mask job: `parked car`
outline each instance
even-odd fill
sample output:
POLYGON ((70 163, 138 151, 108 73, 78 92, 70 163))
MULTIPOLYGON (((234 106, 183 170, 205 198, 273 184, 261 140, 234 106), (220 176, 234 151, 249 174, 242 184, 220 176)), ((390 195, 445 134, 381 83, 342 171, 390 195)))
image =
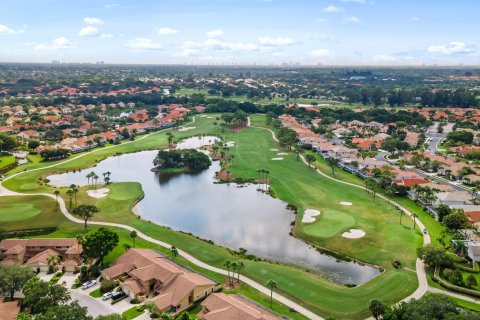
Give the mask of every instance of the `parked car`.
POLYGON ((86 282, 82 285, 82 289, 84 289, 84 290, 92 287, 97 284, 97 281, 95 280, 90 280, 86 282))
POLYGON ((117 300, 126 296, 126 294, 122 291, 118 291, 120 292, 114 292, 111 297, 113 301, 117 300))
POLYGON ((102 300, 106 301, 107 300, 111 298, 112 298, 112 297, 114 293, 112 292, 106 292, 108 293, 104 293, 102 296, 102 300))
POLYGON ((423 231, 424 234, 427 234, 428 233, 426 228, 424 228, 423 231))

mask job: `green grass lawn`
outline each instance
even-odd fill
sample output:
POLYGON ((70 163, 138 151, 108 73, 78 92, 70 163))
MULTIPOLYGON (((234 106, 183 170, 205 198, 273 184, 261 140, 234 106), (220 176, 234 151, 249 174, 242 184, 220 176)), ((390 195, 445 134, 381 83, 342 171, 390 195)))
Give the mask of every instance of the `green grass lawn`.
POLYGON ((125 320, 131 320, 136 318, 137 317, 138 317, 144 313, 144 311, 139 311, 136 309, 140 306, 135 306, 123 312, 122 315, 123 316, 125 320))
MULTIPOLYGON (((196 129, 183 132, 174 131, 176 138, 202 133, 222 135, 237 142, 232 151, 235 156, 234 164, 229 169, 235 176, 257 178, 257 168, 269 168, 272 188, 276 196, 300 208, 299 220, 305 208, 314 208, 326 213, 324 217, 327 232, 322 238, 314 233, 323 232, 322 219, 308 227, 312 229, 305 231, 302 225, 297 226, 295 233, 317 245, 341 252, 366 262, 382 265, 387 270, 372 280, 356 288, 346 288, 299 269, 273 263, 244 260, 246 267, 243 274, 261 283, 265 283, 270 279, 275 279, 279 286, 278 291, 323 316, 331 316, 337 319, 362 319, 369 315, 367 304, 371 298, 380 298, 391 305, 412 292, 417 286, 416 274, 405 269, 395 270, 391 267, 392 260, 400 260, 404 266, 414 268, 415 249, 421 242, 421 235, 411 227, 399 225, 396 213, 385 201, 373 199, 363 191, 341 185, 323 178, 296 159, 293 154, 286 156, 284 161, 270 161, 277 154, 269 149, 280 147, 271 139, 271 134, 265 130, 252 128, 246 129, 239 133, 221 132, 211 119, 197 117, 196 129), (343 239, 340 233, 350 227, 360 228, 368 232, 364 238, 356 240, 343 239), (349 201, 355 205, 349 207, 341 206, 339 201, 349 201)), ((130 208, 143 191, 138 184, 129 183, 108 185, 111 191, 105 199, 87 198, 85 191, 81 190, 78 196, 79 203, 94 203, 103 210, 94 219, 128 224, 157 239, 170 243, 209 264, 221 267, 224 261, 236 259, 227 249, 212 245, 195 237, 168 229, 140 219, 133 215, 130 208)), ((8 188, 16 190, 29 190, 53 193, 55 189, 38 183, 39 178, 49 173, 84 168, 116 152, 130 152, 147 149, 155 149, 166 145, 166 132, 157 132, 142 140, 138 140, 131 144, 123 144, 110 149, 101 149, 96 153, 80 157, 76 155, 75 160, 57 167, 22 174, 6 182, 8 188)), ((60 230, 48 236, 54 237, 71 236, 83 232, 83 226, 67 221, 59 212, 54 211, 60 230)), ((179 262, 221 281, 223 277, 208 271, 202 270, 179 258, 179 262)), ((294 319, 305 319, 299 314, 290 314, 287 307, 280 305, 273 309, 294 319)), ((169 251, 137 238, 136 247, 154 248, 163 252, 169 251)), ((119 235, 122 243, 132 244, 128 231, 114 228, 119 235)), ((113 260, 124 251, 120 244, 106 259, 107 263, 113 260)), ((253 299, 262 302, 269 297, 263 297, 256 291, 243 290, 253 299)), ((29 169, 46 166, 53 163, 38 162, 29 164, 29 169)), ((262 118, 254 115, 254 124, 260 123, 262 118)))
POLYGON ((89 294, 91 297, 98 298, 102 297, 103 294, 101 293, 100 289, 97 289, 92 291, 89 294))
POLYGON ((1 205, 0 208, 0 224, 1 228, 8 231, 40 228, 55 227, 59 225, 62 219, 56 203, 53 199, 43 196, 9 196, 0 198, 1 205))
POLYGON ((12 166, 16 161, 14 156, 0 156, 0 172, 3 172, 4 170, 8 170, 8 167, 12 166))
POLYGON ((480 305, 476 303, 468 301, 449 296, 447 296, 450 300, 454 301, 456 305, 462 308, 478 312, 480 312, 480 305))

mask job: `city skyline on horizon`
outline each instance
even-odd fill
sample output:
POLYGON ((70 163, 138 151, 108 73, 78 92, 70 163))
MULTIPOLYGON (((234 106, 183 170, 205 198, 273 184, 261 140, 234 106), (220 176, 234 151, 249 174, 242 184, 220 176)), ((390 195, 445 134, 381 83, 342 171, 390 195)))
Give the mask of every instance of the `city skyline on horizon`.
POLYGON ((0 62, 48 63, 54 61, 65 63, 92 63, 103 61, 108 64, 251 65, 353 66, 480 66, 480 57, 473 29, 479 26, 475 13, 480 5, 463 0, 452 3, 444 0, 439 6, 437 1, 427 0, 420 3, 413 1, 330 0, 326 1, 301 0, 294 2, 283 0, 201 0, 170 1, 148 0, 136 2, 128 0, 114 2, 89 0, 80 4, 63 2, 59 0, 23 1, 3 0, 0 15, 0 62), (467 5, 472 10, 464 10, 467 5))

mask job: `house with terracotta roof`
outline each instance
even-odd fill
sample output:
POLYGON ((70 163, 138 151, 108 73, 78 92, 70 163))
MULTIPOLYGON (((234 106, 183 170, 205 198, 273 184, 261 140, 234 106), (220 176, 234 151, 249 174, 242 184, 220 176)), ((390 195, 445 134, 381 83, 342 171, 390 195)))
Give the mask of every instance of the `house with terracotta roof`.
POLYGON ((61 261, 59 265, 63 271, 70 272, 78 271, 82 263, 81 254, 83 250, 81 246, 75 238, 51 238, 45 239, 39 238, 37 239, 5 239, 0 242, 0 265, 5 265, 24 264, 30 266, 35 272, 44 272, 48 271, 49 263, 49 257, 54 256, 59 256, 61 261))
POLYGON ((276 320, 285 319, 267 310, 261 306, 239 294, 212 293, 206 300, 202 302, 202 309, 198 315, 199 318, 203 320, 276 320))
POLYGON ((155 251, 147 249, 130 249, 108 268, 102 271, 102 276, 107 279, 128 278, 119 284, 122 289, 130 298, 144 301, 147 300, 153 303, 157 306, 161 313, 165 312, 176 314, 188 308, 199 300, 220 289, 220 284, 213 280, 205 276, 190 270, 176 263, 165 256, 155 251))

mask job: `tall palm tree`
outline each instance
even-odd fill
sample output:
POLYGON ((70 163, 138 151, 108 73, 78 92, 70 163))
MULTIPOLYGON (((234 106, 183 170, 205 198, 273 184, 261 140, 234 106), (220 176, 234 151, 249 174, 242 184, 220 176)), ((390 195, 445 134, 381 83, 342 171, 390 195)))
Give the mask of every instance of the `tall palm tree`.
POLYGON ((135 239, 137 236, 137 232, 134 230, 132 230, 130 234, 130 239, 131 237, 133 244, 134 249, 135 247, 135 239))
POLYGON ((277 288, 278 287, 277 282, 271 279, 269 280, 268 281, 266 285, 268 289, 269 288, 271 292, 270 297, 270 308, 272 308, 273 292, 273 290, 277 288))
POLYGON ((87 181, 87 188, 90 188, 90 183, 91 173, 89 173, 86 175, 87 181))
POLYGON ((416 220, 417 216, 414 212, 412 215, 413 219, 413 226, 415 230, 416 228, 416 220))
POLYGON ((237 262, 233 261, 231 264, 232 271, 232 275, 231 286, 233 289, 234 285, 235 274, 238 268, 238 266, 237 262))
POLYGON ((98 188, 97 187, 97 183, 99 176, 98 175, 94 173, 93 177, 91 178, 93 178, 95 182, 94 189, 98 188))
POLYGON ((240 271, 241 271, 245 268, 245 264, 241 261, 239 263, 238 261, 237 268, 237 277, 238 275, 237 279, 239 284, 240 284, 240 271))
POLYGON ((223 265, 226 269, 227 267, 228 279, 231 284, 230 279, 231 279, 230 275, 231 261, 228 261, 228 260, 224 262, 223 265))
POLYGON ((77 205, 77 194, 79 191, 79 190, 75 185, 72 189, 73 196, 75 201, 75 205, 77 205))
POLYGON ((68 189, 66 192, 66 193, 69 198, 69 206, 71 209, 72 205, 73 193, 71 189, 68 189))

